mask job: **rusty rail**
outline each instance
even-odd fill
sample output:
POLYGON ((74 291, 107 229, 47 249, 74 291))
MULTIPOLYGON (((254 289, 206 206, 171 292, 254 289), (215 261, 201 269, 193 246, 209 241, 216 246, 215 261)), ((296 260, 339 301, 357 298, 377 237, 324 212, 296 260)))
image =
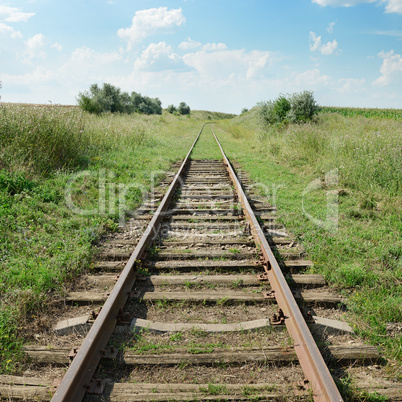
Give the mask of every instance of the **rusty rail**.
POLYGON ((294 341, 294 347, 301 366, 310 384, 313 391, 313 396, 315 401, 341 401, 343 400, 335 384, 327 366, 315 342, 277 261, 267 241, 244 192, 243 188, 236 175, 216 135, 211 127, 213 135, 220 149, 229 174, 237 192, 238 197, 241 203, 252 233, 254 240, 260 245, 265 263, 265 269, 271 286, 278 304, 285 316, 285 323, 288 330, 294 341))
MULTIPOLYGON (((173 180, 148 226, 121 274, 117 282, 80 348, 71 365, 62 380, 52 399, 53 402, 66 401, 81 401, 85 393, 89 388, 94 373, 109 339, 113 332, 117 322, 119 310, 123 307, 134 284, 137 274, 137 262, 153 239, 157 232, 164 213, 167 209, 172 197, 190 157, 192 151, 205 125, 204 124, 191 147, 178 172, 173 180)), ((318 401, 343 401, 339 393, 302 315, 254 214, 240 183, 215 134, 211 129, 221 151, 230 176, 236 188, 237 193, 251 228, 253 236, 261 248, 266 264, 266 271, 279 306, 285 314, 285 323, 295 342, 295 349, 302 367, 312 387, 314 399, 318 401)))
POLYGON ((78 351, 75 357, 52 398, 53 402, 66 401, 76 402, 81 401, 85 393, 89 388, 94 373, 109 339, 113 332, 117 322, 119 310, 123 307, 134 284, 137 274, 137 261, 140 260, 146 248, 152 241, 158 230, 164 212, 168 209, 170 201, 172 197, 190 157, 192 151, 205 125, 204 124, 191 147, 178 172, 174 178, 152 219, 121 274, 117 282, 78 351))

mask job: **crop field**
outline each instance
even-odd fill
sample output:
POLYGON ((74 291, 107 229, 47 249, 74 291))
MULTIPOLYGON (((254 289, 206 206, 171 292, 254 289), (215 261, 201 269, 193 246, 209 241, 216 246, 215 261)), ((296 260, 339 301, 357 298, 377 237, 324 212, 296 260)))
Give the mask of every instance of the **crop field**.
MULTIPOLYGON (((0 106, 0 370, 2 374, 21 373, 25 363, 21 348, 28 333, 32 336, 41 323, 37 318, 47 313, 52 301, 63 296, 66 281, 72 281, 91 268, 95 246, 101 237, 118 229, 120 220, 140 205, 146 191, 162 180, 171 163, 182 160, 204 122, 211 122, 230 159, 235 160, 258 186, 262 195, 277 208, 280 219, 297 241, 302 243, 314 265, 311 272, 323 274, 330 285, 346 298, 345 318, 362 338, 379 348, 387 358, 385 369, 390 379, 400 380, 401 370, 402 284, 401 243, 402 110, 323 108, 313 123, 270 126, 261 124, 257 107, 239 116, 193 110, 189 116, 175 116, 164 111, 162 115, 89 115, 74 107, 11 105, 0 106)), ((216 158, 217 154, 204 137, 203 152, 198 158, 216 158)))
POLYGON ((398 120, 402 120, 402 109, 388 109, 366 108, 358 108, 336 107, 322 107, 320 112, 327 113, 337 113, 345 117, 355 117, 359 116, 369 118, 389 119, 398 120))

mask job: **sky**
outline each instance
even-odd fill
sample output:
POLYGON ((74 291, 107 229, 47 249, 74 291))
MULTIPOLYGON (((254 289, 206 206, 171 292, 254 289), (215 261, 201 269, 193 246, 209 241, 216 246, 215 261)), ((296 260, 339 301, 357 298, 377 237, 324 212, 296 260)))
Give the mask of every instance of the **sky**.
POLYGON ((78 94, 88 89, 92 83, 109 83, 129 92, 135 91, 147 96, 160 98, 163 107, 184 101, 194 110, 218 111, 238 114, 245 108, 251 108, 261 101, 273 100, 282 94, 286 95, 307 90, 312 91, 319 106, 402 108, 402 0, 173 0, 165 1, 143 0, 0 0, 0 60, 1 102, 76 104, 78 94))

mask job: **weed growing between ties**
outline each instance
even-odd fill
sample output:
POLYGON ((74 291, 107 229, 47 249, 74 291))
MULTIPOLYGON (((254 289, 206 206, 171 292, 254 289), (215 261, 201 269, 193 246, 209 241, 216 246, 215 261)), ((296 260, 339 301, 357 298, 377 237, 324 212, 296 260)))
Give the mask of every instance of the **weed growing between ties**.
MULTIPOLYGON (((320 114, 315 124, 299 125, 278 128, 262 127, 258 118, 258 111, 254 109, 228 122, 218 122, 215 131, 229 157, 238 161, 249 174, 262 194, 273 204, 277 206, 280 219, 297 240, 302 242, 309 256, 315 264, 311 272, 322 273, 333 286, 339 288, 348 298, 347 318, 358 334, 374 344, 385 347, 387 356, 400 361, 401 345, 400 333, 392 331, 393 325, 402 322, 402 297, 400 284, 402 278, 401 253, 401 172, 402 150, 400 142, 402 131, 402 122, 392 120, 342 116, 338 114, 320 114)), ((397 375, 399 363, 390 363, 390 375, 397 375)))
POLYGON ((192 153, 191 157, 193 160, 198 159, 205 159, 222 160, 222 155, 218 147, 210 129, 208 124, 204 128, 203 133, 200 137, 192 153))
POLYGON ((172 162, 184 157, 203 123, 211 113, 195 112, 189 117, 177 117, 166 113, 156 116, 134 115, 128 116, 107 114, 100 116, 88 115, 73 107, 45 106, 24 106, 7 104, 0 107, 0 229, 0 373, 15 373, 22 369, 23 359, 20 348, 24 339, 32 336, 32 322, 46 307, 48 300, 54 295, 60 296, 73 278, 91 268, 93 246, 104 233, 118 230, 120 218, 141 204, 144 195, 154 182, 159 182, 172 162))
POLYGON ((218 395, 227 393, 227 389, 226 385, 222 385, 218 384, 208 383, 207 387, 200 387, 200 392, 206 395, 218 395))
POLYGON ((169 352, 176 353, 180 351, 184 353, 197 354, 211 354, 215 351, 222 350, 227 351, 234 347, 254 348, 261 348, 266 347, 267 342, 278 342, 285 347, 289 345, 288 336, 285 331, 278 331, 274 329, 268 328, 255 331, 245 331, 229 333, 209 333, 200 329, 196 326, 189 331, 177 332, 161 336, 153 333, 145 328, 137 332, 127 345, 129 349, 137 354, 146 354, 150 353, 154 354, 169 353, 169 352))

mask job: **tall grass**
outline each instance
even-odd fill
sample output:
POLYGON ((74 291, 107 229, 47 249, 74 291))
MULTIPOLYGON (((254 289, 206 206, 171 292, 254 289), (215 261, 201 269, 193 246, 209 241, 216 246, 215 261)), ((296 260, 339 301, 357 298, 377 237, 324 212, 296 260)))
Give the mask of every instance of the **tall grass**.
POLYGON ((90 143, 84 133, 84 124, 81 113, 75 109, 70 109, 47 106, 20 106, 1 106, 0 111, 0 143, 1 151, 0 162, 3 167, 15 170, 19 168, 42 174, 46 174, 53 170, 65 168, 73 168, 85 164, 89 149, 90 143))
POLYGON ((335 168, 339 169, 340 179, 344 186, 365 191, 383 192, 394 197, 401 192, 402 152, 402 146, 401 139, 402 123, 388 120, 376 120, 357 117, 352 120, 336 114, 321 114, 316 124, 298 125, 291 125, 285 130, 268 129, 265 136, 261 139, 260 144, 267 148, 268 153, 280 161, 295 166, 303 166, 310 171, 327 171, 335 168))
POLYGON ((344 315, 359 335, 384 349, 391 362, 388 369, 391 376, 398 376, 402 348, 400 334, 388 331, 394 324, 402 322, 402 286, 402 272, 401 211, 402 205, 401 188, 402 166, 402 121, 355 116, 347 117, 337 113, 321 113, 315 123, 280 127, 261 125, 256 108, 231 121, 220 121, 216 131, 229 157, 236 159, 265 192, 270 201, 276 203, 279 218, 298 241, 302 242, 309 256, 315 262, 313 271, 324 275, 327 281, 346 296, 348 310, 344 315), (329 191, 337 195, 337 229, 331 234, 305 214, 325 220, 327 216, 327 199, 329 191), (325 182, 325 173, 338 169, 338 182, 336 187, 325 182), (306 192, 316 179, 321 179, 321 188, 306 192))
POLYGON ((142 116, 130 118, 120 115, 107 114, 101 117, 91 116, 74 107, 68 108, 63 108, 56 106, 40 106, 6 105, 0 107, 0 167, 15 171, 22 170, 41 176, 46 175, 57 170, 71 170, 87 167, 91 158, 98 157, 113 149, 126 149, 130 147, 152 145, 153 141, 147 119, 142 116))
POLYGON ((33 335, 32 323, 37 315, 48 308, 47 303, 54 296, 61 298, 72 279, 90 269, 94 251, 94 245, 104 233, 117 230, 120 210, 119 186, 127 186, 126 201, 123 209, 128 212, 138 206, 142 201, 141 189, 149 189, 155 177, 159 180, 172 162, 184 157, 207 116, 216 117, 212 112, 193 112, 191 117, 178 117, 167 114, 150 116, 105 114, 101 116, 89 115, 74 107, 9 105, 0 107, 0 373, 17 372, 22 369, 24 361, 20 347, 24 339, 33 335), (65 190, 73 179, 72 198, 78 208, 96 211, 89 215, 78 214, 65 201, 65 190), (103 209, 99 201, 101 179, 105 188, 106 199, 103 209), (88 174, 76 179, 82 169, 88 174), (111 189, 115 190, 113 199, 111 189))

